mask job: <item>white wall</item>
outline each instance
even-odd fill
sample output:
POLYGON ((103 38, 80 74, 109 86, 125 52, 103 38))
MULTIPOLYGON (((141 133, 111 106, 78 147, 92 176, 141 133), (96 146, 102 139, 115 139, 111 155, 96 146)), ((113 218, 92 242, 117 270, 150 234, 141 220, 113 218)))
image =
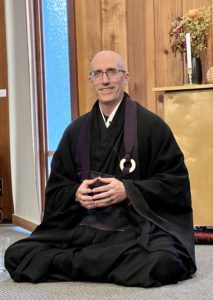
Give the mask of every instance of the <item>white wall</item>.
POLYGON ((11 158, 12 180, 12 185, 14 205, 14 214, 33 223, 40 223, 40 200, 36 172, 37 169, 36 162, 34 133, 35 129, 32 120, 32 93, 29 60, 27 32, 26 4, 25 0, 6 0, 5 5, 6 31, 7 41, 8 75, 9 113, 10 123, 11 158))

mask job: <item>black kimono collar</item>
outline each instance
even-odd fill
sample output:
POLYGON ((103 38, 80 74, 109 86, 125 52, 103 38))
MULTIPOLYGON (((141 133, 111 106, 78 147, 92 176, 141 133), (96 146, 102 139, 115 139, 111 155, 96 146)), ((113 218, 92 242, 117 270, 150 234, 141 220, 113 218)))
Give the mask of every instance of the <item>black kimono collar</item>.
MULTIPOLYGON (((125 107, 124 135, 125 156, 121 159, 120 164, 121 174, 121 178, 123 178, 127 175, 135 170, 136 166, 136 162, 138 162, 137 155, 138 157, 137 148, 137 107, 136 102, 131 100, 129 96, 125 93, 122 101, 124 101, 125 107)), ((91 112, 87 114, 87 116, 81 128, 78 141, 76 155, 76 160, 77 172, 86 171, 90 171, 90 154, 91 136, 91 132, 92 116, 95 112, 98 106, 98 102, 97 100, 93 107, 91 112)))

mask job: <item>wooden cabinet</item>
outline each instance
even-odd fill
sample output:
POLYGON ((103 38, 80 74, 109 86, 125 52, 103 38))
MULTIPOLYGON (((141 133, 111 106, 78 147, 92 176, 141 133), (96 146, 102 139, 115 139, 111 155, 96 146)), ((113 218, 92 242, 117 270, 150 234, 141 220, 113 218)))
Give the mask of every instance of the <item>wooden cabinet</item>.
POLYGON ((174 134, 179 145, 185 156, 185 162, 188 168, 190 177, 192 198, 192 203, 194 214, 194 226, 213 226, 213 85, 207 84, 203 85, 189 85, 174 87, 155 88, 153 90, 159 93, 157 103, 158 113, 168 123, 174 134))

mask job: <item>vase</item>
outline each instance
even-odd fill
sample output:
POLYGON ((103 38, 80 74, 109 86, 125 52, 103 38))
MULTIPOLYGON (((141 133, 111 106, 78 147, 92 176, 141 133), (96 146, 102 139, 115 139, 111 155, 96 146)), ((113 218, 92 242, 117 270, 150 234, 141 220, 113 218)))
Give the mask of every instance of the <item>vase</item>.
POLYGON ((202 84, 202 66, 200 57, 192 57, 192 83, 195 84, 202 84))

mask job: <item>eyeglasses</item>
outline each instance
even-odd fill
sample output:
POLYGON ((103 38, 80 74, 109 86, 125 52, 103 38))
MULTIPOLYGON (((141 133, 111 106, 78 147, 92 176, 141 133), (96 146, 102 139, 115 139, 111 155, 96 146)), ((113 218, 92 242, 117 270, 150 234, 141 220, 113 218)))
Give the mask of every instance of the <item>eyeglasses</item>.
POLYGON ((102 78, 104 74, 106 74, 108 78, 112 78, 119 74, 120 73, 126 73, 126 71, 121 69, 117 69, 111 68, 105 71, 99 70, 93 71, 89 73, 91 79, 92 78, 96 79, 100 79, 102 78))

